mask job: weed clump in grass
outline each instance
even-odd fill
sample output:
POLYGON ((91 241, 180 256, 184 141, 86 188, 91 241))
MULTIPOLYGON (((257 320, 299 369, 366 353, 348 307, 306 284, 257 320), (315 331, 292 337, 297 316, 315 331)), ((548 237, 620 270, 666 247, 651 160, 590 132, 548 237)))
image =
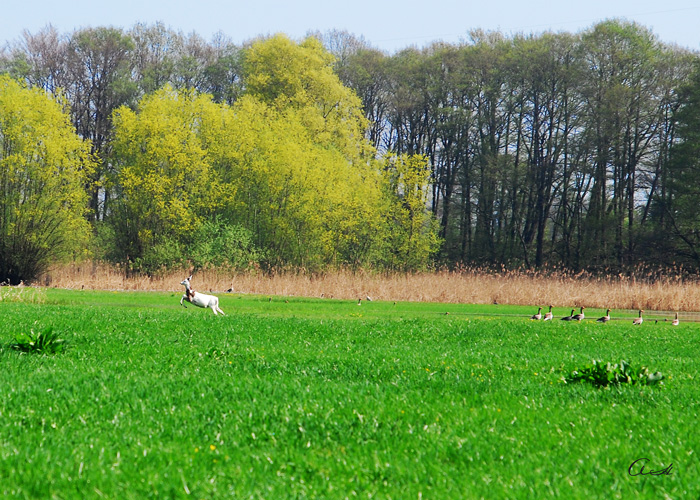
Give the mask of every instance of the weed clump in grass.
POLYGON ((631 364, 624 360, 614 364, 610 362, 605 363, 599 360, 594 360, 590 363, 582 368, 573 370, 565 379, 566 383, 588 382, 597 387, 604 387, 626 383, 632 385, 648 385, 663 384, 664 376, 659 372, 651 373, 647 367, 642 367, 638 369, 633 368, 631 364))
POLYGON ((47 354, 52 354, 60 352, 64 350, 66 344, 64 339, 59 338, 60 334, 53 331, 53 327, 49 327, 43 331, 36 333, 31 329, 29 333, 20 333, 15 336, 15 343, 10 345, 13 349, 28 353, 47 354))

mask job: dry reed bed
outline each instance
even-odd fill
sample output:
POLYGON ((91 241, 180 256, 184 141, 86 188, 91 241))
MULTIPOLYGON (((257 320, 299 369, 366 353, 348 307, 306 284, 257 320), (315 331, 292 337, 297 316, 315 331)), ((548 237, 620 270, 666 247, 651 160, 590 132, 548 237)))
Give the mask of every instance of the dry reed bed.
MULTIPOLYGON (((504 272, 498 273, 475 270, 445 271, 405 274, 395 273, 391 274, 339 271, 320 275, 290 272, 271 274, 257 272, 234 274, 210 270, 194 273, 193 282, 194 290, 282 296, 320 297, 355 300, 369 296, 375 300, 440 302, 447 303, 493 303, 523 305, 550 305, 566 308, 580 307, 623 310, 670 311, 682 311, 688 313, 700 310, 700 282, 672 277, 657 279, 639 279, 624 277, 598 278, 581 274, 554 273, 504 272)), ((41 284, 52 287, 78 289, 170 291, 182 291, 180 281, 186 276, 184 271, 170 273, 157 276, 127 276, 125 272, 117 267, 94 263, 59 266, 41 279, 41 284)))

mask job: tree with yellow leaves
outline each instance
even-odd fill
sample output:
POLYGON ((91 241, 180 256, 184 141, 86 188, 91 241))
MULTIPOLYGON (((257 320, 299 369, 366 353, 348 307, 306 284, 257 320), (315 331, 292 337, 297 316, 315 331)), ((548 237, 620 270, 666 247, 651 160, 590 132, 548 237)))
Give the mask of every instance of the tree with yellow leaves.
MULTIPOLYGON (((403 216, 398 207, 395 191, 422 182, 411 168, 401 170, 400 185, 388 184, 384 162, 377 160, 375 151, 363 134, 367 125, 358 97, 341 83, 333 71, 331 58, 314 38, 298 44, 281 35, 256 42, 245 52, 245 94, 231 105, 214 103, 211 96, 167 87, 142 99, 137 111, 121 107, 114 116, 115 136, 113 144, 116 191, 120 199, 110 217, 121 259, 137 264, 138 269, 149 271, 162 265, 178 263, 191 257, 193 247, 213 247, 198 244, 204 222, 216 219, 218 227, 241 227, 251 235, 251 256, 264 257, 267 264, 319 269, 331 266, 369 266, 379 263, 394 263, 397 255, 409 255, 412 262, 399 266, 414 268, 422 258, 424 265, 434 248, 422 238, 432 230, 426 221, 425 186, 421 184, 421 196, 409 196, 411 216, 403 216), (387 239, 401 246, 397 249, 387 247, 387 239)), ((241 232, 222 230, 220 234, 237 234, 241 232)), ((231 245, 213 245, 221 249, 231 245)))
POLYGON ((385 221, 383 215, 386 204, 382 187, 381 163, 375 160, 375 151, 363 135, 367 126, 358 97, 341 82, 333 70, 333 59, 316 39, 309 38, 298 44, 281 34, 252 44, 244 56, 246 94, 233 105, 233 119, 227 130, 235 140, 228 142, 227 161, 221 162, 239 182, 235 219, 244 219, 276 262, 312 268, 334 265, 360 266, 374 261, 383 236, 385 221))
POLYGON ((112 145, 116 174, 114 180, 118 196, 110 221, 115 235, 118 257, 149 269, 163 265, 178 257, 180 250, 179 244, 188 242, 189 235, 199 227, 204 217, 214 214, 222 202, 222 193, 212 176, 212 170, 207 157, 207 147, 202 141, 201 124, 208 114, 218 115, 220 109, 208 96, 198 95, 192 91, 176 91, 168 86, 143 98, 136 113, 127 107, 118 108, 114 116, 115 135, 112 145))
POLYGON ((13 284, 35 280, 54 261, 85 247, 86 240, 89 235, 89 225, 86 219, 88 200, 85 188, 95 164, 89 156, 89 144, 77 137, 62 103, 55 100, 39 89, 29 89, 9 77, 0 75, 0 281, 13 284))

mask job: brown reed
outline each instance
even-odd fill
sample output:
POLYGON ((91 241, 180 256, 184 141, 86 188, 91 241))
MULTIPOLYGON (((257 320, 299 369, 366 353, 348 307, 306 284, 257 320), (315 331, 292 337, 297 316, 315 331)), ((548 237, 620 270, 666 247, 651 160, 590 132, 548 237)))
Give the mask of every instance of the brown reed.
MULTIPOLYGON (((686 277, 649 275, 639 277, 622 275, 599 277, 583 273, 573 274, 562 271, 536 272, 502 270, 497 272, 480 269, 461 269, 414 273, 378 273, 343 270, 320 274, 301 272, 260 272, 234 273, 214 270, 196 271, 193 280, 194 289, 203 291, 285 296, 319 297, 343 299, 371 298, 375 300, 486 304, 538 305, 570 308, 584 306, 588 308, 658 311, 700 311, 700 282, 686 277)), ((120 268, 96 262, 84 262, 58 266, 41 278, 40 285, 74 289, 182 291, 180 281, 190 272, 180 271, 163 273, 156 276, 130 275, 120 268)))

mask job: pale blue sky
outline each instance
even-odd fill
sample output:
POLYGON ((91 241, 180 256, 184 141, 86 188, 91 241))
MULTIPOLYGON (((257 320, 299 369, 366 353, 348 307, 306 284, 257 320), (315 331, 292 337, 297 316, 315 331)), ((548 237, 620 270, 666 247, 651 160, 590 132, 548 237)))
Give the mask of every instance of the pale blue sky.
POLYGON ((130 28, 137 22, 154 23, 159 21, 171 28, 185 33, 196 32, 207 40, 220 30, 238 44, 256 36, 282 32, 295 39, 301 38, 310 30, 346 30, 365 39, 372 45, 389 53, 413 45, 420 47, 439 39, 453 44, 465 38, 469 29, 499 30, 504 33, 579 32, 604 19, 621 18, 635 21, 649 28, 663 41, 700 51, 700 2, 696 0, 586 0, 579 2, 556 0, 400 0, 345 0, 341 2, 330 0, 118 0, 69 0, 16 0, 4 3, 0 9, 0 45, 18 39, 25 29, 34 33, 50 23, 65 35, 80 27, 108 26, 130 28))

